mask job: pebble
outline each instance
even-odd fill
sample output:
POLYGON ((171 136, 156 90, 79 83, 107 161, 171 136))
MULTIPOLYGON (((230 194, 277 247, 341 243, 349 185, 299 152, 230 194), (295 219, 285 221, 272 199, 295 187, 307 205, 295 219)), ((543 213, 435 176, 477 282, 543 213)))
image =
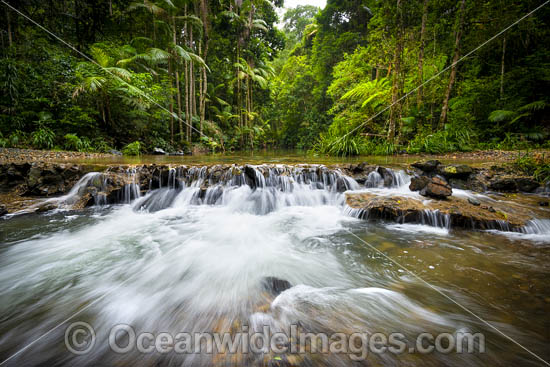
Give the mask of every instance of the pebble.
POLYGON ((478 206, 481 204, 480 201, 475 198, 471 197, 468 197, 468 202, 473 205, 478 206))

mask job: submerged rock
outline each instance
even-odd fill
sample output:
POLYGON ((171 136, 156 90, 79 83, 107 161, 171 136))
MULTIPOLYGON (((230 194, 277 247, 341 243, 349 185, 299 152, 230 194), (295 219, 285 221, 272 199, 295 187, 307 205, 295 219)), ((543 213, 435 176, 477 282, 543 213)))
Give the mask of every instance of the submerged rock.
POLYGON ((286 280, 281 279, 274 277, 265 277, 262 281, 263 288, 274 296, 278 295, 284 291, 292 287, 291 283, 286 280))

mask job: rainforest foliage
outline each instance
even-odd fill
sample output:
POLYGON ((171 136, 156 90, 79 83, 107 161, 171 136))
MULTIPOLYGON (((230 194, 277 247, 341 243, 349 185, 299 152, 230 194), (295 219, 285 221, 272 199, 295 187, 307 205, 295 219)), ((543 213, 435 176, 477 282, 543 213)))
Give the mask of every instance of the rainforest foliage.
POLYGON ((486 44, 482 44, 542 4, 542 0, 505 1, 443 0, 329 0, 323 9, 303 5, 287 10, 279 20, 276 9, 284 7, 283 0, 63 0, 56 1, 8 0, 10 5, 47 29, 49 33, 2 3, 0 70, 0 146, 89 151, 122 150, 129 155, 161 148, 167 151, 199 149, 219 151, 278 147, 309 149, 315 152, 339 155, 464 151, 475 149, 509 149, 548 146, 550 127, 550 6, 543 7, 486 44))

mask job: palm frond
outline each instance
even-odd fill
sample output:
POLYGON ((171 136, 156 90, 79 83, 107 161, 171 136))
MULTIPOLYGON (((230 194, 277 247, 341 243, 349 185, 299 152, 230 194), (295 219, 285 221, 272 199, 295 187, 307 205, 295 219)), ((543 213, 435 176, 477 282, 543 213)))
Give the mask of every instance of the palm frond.
POLYGON ((109 73, 127 81, 131 80, 131 73, 127 70, 123 68, 117 67, 111 67, 107 68, 104 68, 105 71, 109 73))
POLYGON ((108 67, 111 63, 112 59, 104 50, 99 47, 93 45, 90 49, 90 53, 95 61, 103 68, 108 67))
POLYGON ((190 53, 188 52, 182 47, 178 45, 173 45, 173 47, 172 47, 175 53, 178 57, 187 61, 191 61, 190 53))
POLYGON ((545 109, 548 105, 546 101, 542 100, 540 100, 525 105, 519 108, 518 111, 521 112, 532 111, 536 111, 545 109))
POLYGON ((513 111, 501 110, 496 110, 491 112, 488 118, 489 122, 499 122, 511 120, 517 115, 517 113, 513 111))
POLYGON ((260 29, 266 32, 268 31, 267 24, 264 20, 260 19, 254 19, 251 26, 253 28, 260 29))

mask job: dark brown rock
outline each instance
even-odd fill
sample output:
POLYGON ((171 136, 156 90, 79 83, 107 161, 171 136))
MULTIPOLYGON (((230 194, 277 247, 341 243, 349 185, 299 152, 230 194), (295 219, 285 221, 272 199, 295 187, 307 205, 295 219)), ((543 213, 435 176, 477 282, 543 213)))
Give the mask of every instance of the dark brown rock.
POLYGON ((429 183, 420 191, 420 195, 434 198, 439 199, 444 199, 452 195, 452 189, 450 185, 446 181, 441 178, 437 177, 433 177, 429 183))
POLYGON ((512 192, 517 192, 518 188, 517 187, 516 181, 514 178, 510 177, 496 177, 489 182, 489 189, 497 191, 512 192))
POLYGON ((390 220, 402 223, 424 223, 426 211, 437 212, 441 216, 447 217, 451 227, 482 229, 495 229, 518 230, 525 226, 529 221, 535 218, 550 218, 550 213, 545 209, 524 205, 525 197, 517 203, 507 201, 489 201, 480 207, 470 204, 465 198, 452 196, 445 200, 436 200, 428 202, 409 197, 389 196, 380 196, 370 193, 346 193, 346 203, 349 207, 359 210, 357 216, 363 219, 377 219, 390 220))
POLYGON ((432 172, 436 170, 437 168, 441 163, 440 161, 436 160, 426 160, 424 161, 419 161, 412 164, 411 165, 411 166, 419 169, 424 172, 432 172))
POLYGON ((473 170, 470 166, 466 165, 449 165, 445 166, 439 166, 438 169, 439 173, 443 176, 447 178, 467 178, 472 172, 473 174, 473 170))
POLYGON ((378 166, 377 171, 382 177, 384 181, 384 185, 385 187, 389 187, 393 185, 394 183, 394 176, 391 170, 384 167, 379 167, 378 166))
POLYGON ((528 192, 530 193, 535 191, 540 185, 538 182, 530 178, 526 177, 521 177, 516 179, 516 184, 519 191, 524 192, 528 192))
POLYGON ((469 197, 468 200, 469 203, 473 205, 478 206, 481 204, 480 201, 472 197, 469 197))
POLYGON ((411 182, 408 188, 412 191, 419 191, 425 188, 431 181, 430 177, 424 176, 416 176, 411 178, 411 182))

